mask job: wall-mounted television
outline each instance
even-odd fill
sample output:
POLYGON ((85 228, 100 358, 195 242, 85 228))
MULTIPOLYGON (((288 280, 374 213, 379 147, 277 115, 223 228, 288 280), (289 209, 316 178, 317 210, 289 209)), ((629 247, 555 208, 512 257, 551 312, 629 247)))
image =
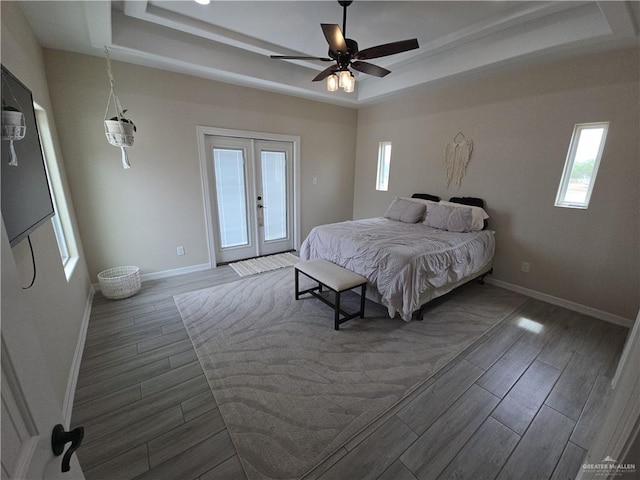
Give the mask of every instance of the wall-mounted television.
POLYGON ((31 91, 2 65, 1 79, 2 115, 1 166, 1 206, 2 216, 11 246, 13 247, 53 216, 54 212, 35 114, 31 91))

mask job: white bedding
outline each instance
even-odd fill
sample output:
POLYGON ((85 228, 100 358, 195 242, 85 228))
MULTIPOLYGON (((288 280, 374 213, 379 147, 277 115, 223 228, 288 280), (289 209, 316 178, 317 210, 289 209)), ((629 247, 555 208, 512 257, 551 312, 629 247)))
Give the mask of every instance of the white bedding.
POLYGON ((438 290, 484 272, 491 263, 495 250, 494 232, 489 230, 467 233, 457 233, 431 228, 419 223, 415 224, 405 223, 381 217, 319 226, 314 228, 301 246, 300 256, 302 260, 323 258, 364 276, 380 295, 381 303, 388 307, 390 316, 398 312, 405 321, 409 321, 413 312, 418 310, 425 298, 425 292, 438 290))

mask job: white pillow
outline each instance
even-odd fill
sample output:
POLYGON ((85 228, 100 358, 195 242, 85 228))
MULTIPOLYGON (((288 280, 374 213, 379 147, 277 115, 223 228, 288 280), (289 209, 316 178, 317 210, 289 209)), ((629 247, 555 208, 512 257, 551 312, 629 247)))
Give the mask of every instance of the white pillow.
POLYGON ((471 209, 472 215, 472 224, 471 231, 481 231, 484 227, 484 220, 489 218, 489 216, 484 209, 480 207, 474 206, 465 205, 457 203, 445 201, 440 201, 439 204, 464 209, 471 209))
POLYGON ((438 204, 439 202, 434 201, 425 199, 406 197, 400 197, 401 200, 404 200, 416 203, 418 203, 426 205, 434 204, 438 204))
POLYGON ((435 203, 427 207, 426 217, 423 224, 430 227, 455 232, 467 232, 472 231, 472 212, 470 208, 465 209, 457 208, 447 205, 443 205, 435 203))
POLYGON ((423 204, 412 202, 396 197, 392 202, 385 213, 384 216, 388 218, 406 223, 417 223, 423 219, 426 206, 423 204))
POLYGON ((424 220, 426 214, 426 210, 430 204, 435 204, 439 203, 431 200, 415 198, 407 197, 400 197, 401 200, 412 202, 419 204, 425 205, 426 207, 423 217, 418 221, 420 221, 424 220))

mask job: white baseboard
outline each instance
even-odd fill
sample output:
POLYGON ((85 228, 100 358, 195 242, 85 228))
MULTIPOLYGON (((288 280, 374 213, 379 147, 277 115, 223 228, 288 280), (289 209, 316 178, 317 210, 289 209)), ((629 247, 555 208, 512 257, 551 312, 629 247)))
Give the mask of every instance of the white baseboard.
POLYGON ((91 313, 93 299, 95 290, 91 288, 88 294, 79 334, 70 371, 65 397, 62 413, 66 428, 70 429, 71 418, 78 376, 86 338, 89 321, 91 313))
POLYGON ((485 276, 485 282, 509 290, 558 306, 608 322, 614 324, 629 328, 633 326, 634 322, 630 319, 596 309, 560 298, 506 282, 485 276))
MULTIPOLYGON (((168 270, 156 272, 141 274, 141 281, 154 280, 172 277, 207 270, 212 268, 210 263, 195 265, 168 270)), ((94 283, 93 287, 96 292, 100 291, 100 287, 99 283, 94 283)))
POLYGON ((193 273, 209 269, 211 269, 211 263, 207 263, 205 264, 195 265, 157 272, 149 273, 141 275, 141 280, 154 280, 187 274, 189 273, 193 273))

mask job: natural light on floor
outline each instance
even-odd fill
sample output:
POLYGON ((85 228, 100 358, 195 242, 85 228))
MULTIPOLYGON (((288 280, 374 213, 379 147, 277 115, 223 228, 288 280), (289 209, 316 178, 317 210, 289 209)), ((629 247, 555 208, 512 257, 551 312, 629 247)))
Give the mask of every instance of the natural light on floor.
POLYGON ((521 316, 517 323, 518 326, 534 333, 541 333, 545 327, 543 325, 537 322, 531 320, 521 316))

